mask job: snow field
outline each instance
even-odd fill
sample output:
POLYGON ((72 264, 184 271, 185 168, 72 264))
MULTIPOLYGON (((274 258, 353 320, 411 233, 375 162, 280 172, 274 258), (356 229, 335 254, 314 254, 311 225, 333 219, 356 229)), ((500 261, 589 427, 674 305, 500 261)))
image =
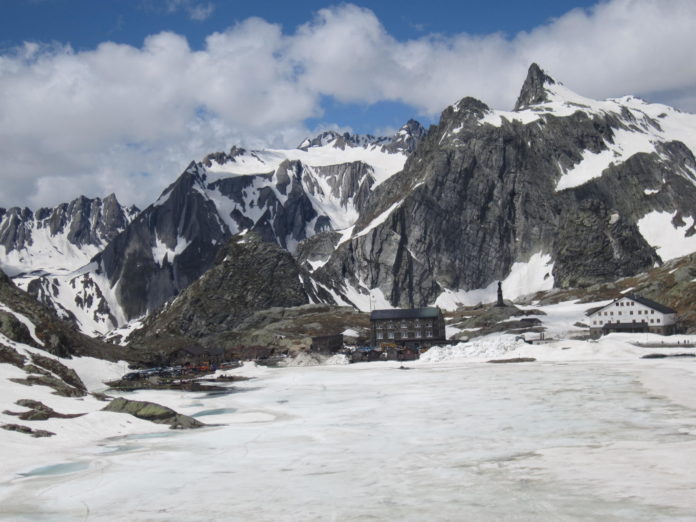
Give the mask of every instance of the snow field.
MULTIPOLYGON (((521 520, 658 520, 687 519, 696 512, 696 499, 685 493, 696 485, 692 472, 696 413, 672 400, 670 393, 695 377, 693 367, 682 360, 646 361, 630 356, 625 348, 610 340, 600 344, 573 342, 569 351, 561 345, 528 347, 549 355, 545 361, 531 364, 491 365, 470 360, 406 363, 410 371, 399 370, 396 362, 272 369, 247 365, 234 372, 256 377, 234 385, 244 392, 218 396, 172 392, 138 392, 133 398, 158 402, 188 414, 220 411, 200 419, 220 426, 185 432, 152 432, 147 437, 134 425, 131 437, 84 443, 79 449, 54 451, 41 465, 64 464, 66 469, 53 475, 17 476, 0 484, 0 504, 18 520, 45 518, 61 521, 88 516, 94 520, 152 520, 197 519, 204 509, 206 520, 339 520, 371 518, 381 520, 500 520, 512 517, 521 520), (643 377, 645 372, 657 372, 666 391, 643 377), (563 354, 564 360, 552 361, 552 353, 563 354)), ((32 472, 34 462, 16 471, 32 472)), ((500 349, 490 342, 486 355, 500 349)))

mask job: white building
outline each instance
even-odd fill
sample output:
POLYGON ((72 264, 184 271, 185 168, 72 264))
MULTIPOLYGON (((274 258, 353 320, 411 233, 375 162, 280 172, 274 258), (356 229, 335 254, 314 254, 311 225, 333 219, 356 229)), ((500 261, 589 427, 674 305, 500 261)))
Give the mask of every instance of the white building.
POLYGON ((590 326, 590 334, 594 338, 610 332, 648 332, 669 335, 674 334, 677 317, 675 310, 646 298, 636 295, 626 295, 599 309, 588 315, 590 326))

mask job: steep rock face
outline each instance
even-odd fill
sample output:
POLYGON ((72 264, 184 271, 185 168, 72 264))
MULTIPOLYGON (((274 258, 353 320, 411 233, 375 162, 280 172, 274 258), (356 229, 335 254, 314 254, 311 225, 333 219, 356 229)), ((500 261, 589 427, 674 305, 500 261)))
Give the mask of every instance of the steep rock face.
POLYGON ((146 315, 177 294, 212 266, 218 250, 233 234, 249 231, 292 252, 301 241, 324 231, 344 229, 355 224, 373 187, 398 171, 423 133, 422 126, 410 120, 393 138, 327 132, 293 150, 248 150, 238 147, 208 155, 199 163, 191 163, 181 176, 150 206, 135 218, 135 209, 122 209, 113 196, 100 200, 82 198, 52 210, 0 209, 0 241, 9 253, 0 260, 14 275, 25 271, 15 281, 47 305, 91 335, 100 335, 132 319, 146 315))
POLYGON ((523 85, 519 96, 514 107, 514 111, 518 111, 528 107, 549 101, 548 91, 546 89, 546 85, 552 85, 556 83, 552 78, 545 74, 537 64, 533 63, 530 67, 525 81, 523 85))
POLYGON ((213 203, 196 189, 201 184, 199 168, 193 164, 177 181, 168 188, 160 199, 141 213, 133 223, 113 240, 94 260, 98 267, 97 272, 105 274, 126 318, 137 317, 155 308, 197 279, 201 273, 211 266, 217 251, 216 245, 225 241, 229 236, 229 232, 221 220, 213 203))
POLYGON ((393 152, 401 151, 409 154, 414 151, 419 142, 425 137, 426 131, 420 123, 412 119, 411 119, 400 129, 390 143, 383 145, 383 147, 386 151, 393 152))
POLYGON ((346 301, 355 302, 354 294, 378 289, 393 306, 420 306, 435 302, 443 292, 484 288, 509 276, 514 263, 527 261, 538 253, 549 257, 548 273, 557 286, 585 285, 648 269, 661 259, 640 233, 637 220, 654 210, 663 210, 691 217, 696 196, 694 155, 682 142, 664 139, 659 121, 637 108, 610 101, 598 109, 572 98, 564 100, 565 90, 533 65, 517 106, 533 108, 511 113, 494 112, 481 102, 468 97, 444 111, 438 126, 433 128, 405 164, 404 171, 374 189, 349 241, 342 243, 330 260, 313 275, 332 282, 346 301), (587 174, 582 171, 589 159, 600 158, 614 154, 607 167, 587 174), (632 143, 628 138, 645 140, 645 151, 620 157, 632 143))
POLYGON ((274 307, 289 307, 307 304, 312 290, 311 286, 305 287, 301 279, 302 271, 289 253, 272 243, 262 241, 252 233, 242 236, 236 236, 218 252, 216 264, 199 279, 180 294, 174 301, 146 320, 143 335, 133 335, 132 345, 147 344, 146 336, 167 334, 201 339, 233 329, 256 311, 274 307))
POLYGON ((221 176, 208 172, 202 164, 191 164, 184 174, 152 205, 143 211, 139 217, 94 258, 97 273, 107 278, 125 319, 141 316, 152 311, 185 288, 212 267, 219 248, 234 234, 248 229, 266 241, 293 251, 299 242, 321 231, 347 226, 356 220, 374 181, 371 167, 361 162, 313 167, 287 160, 280 163, 273 173, 221 176))
POLYGON ((4 254, 0 259, 0 267, 14 276, 18 272, 65 270, 75 269, 83 265, 130 223, 138 212, 136 207, 122 207, 113 194, 103 199, 80 197, 69 203, 65 203, 53 208, 42 208, 34 212, 27 208, 0 209, 0 245, 4 247, 4 254))
MULTIPOLYGON (((73 355, 98 357, 113 360, 128 359, 128 351, 93 339, 79 332, 74 326, 60 319, 52 309, 40 303, 27 293, 16 287, 4 273, 0 271, 0 325, 3 334, 13 341, 23 343, 60 357, 69 357, 73 355), (27 321, 31 325, 31 329, 26 326, 27 321)), ((53 362, 47 358, 33 355, 32 362, 55 373, 72 384, 78 383, 69 372, 63 373, 59 365, 51 366, 53 362)))
MULTIPOLYGON (((406 157, 403 152, 418 141, 422 127, 412 120, 392 139, 325 133, 296 151, 250 151, 235 147, 227 153, 211 153, 200 163, 192 163, 174 184, 164 191, 156 203, 146 209, 94 259, 95 266, 90 276, 95 282, 102 278, 108 281, 108 289, 100 282, 101 293, 118 304, 119 310, 111 312, 115 325, 150 313, 189 285, 211 267, 220 246, 233 235, 249 230, 264 240, 294 252, 300 242, 322 231, 343 229, 352 226, 358 218, 379 175, 382 180, 400 169, 406 157), (383 151, 383 145, 393 147, 383 151)), ((45 284, 41 295, 49 295, 56 290, 45 284)))

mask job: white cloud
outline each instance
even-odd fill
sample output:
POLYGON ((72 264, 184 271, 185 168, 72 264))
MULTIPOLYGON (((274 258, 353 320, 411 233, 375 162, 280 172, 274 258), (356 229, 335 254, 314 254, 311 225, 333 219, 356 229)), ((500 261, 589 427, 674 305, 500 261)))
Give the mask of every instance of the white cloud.
MULTIPOLYGON (((215 5, 211 2, 205 3, 200 3, 193 0, 166 0, 164 5, 166 13, 175 13, 181 10, 185 11, 188 15, 190 19, 197 21, 202 21, 207 19, 211 16, 215 9, 215 5)), ((158 11, 158 6, 156 3, 152 3, 150 0, 146 0, 143 5, 146 9, 158 11)))
POLYGON ((210 3, 205 4, 200 4, 191 6, 188 10, 189 15, 191 19, 198 21, 202 21, 207 19, 211 16, 215 9, 214 4, 210 3))
MULTIPOLYGON (((402 42, 390 35, 371 11, 348 4, 323 10, 289 36, 278 26, 254 17, 208 37, 202 50, 192 50, 183 36, 165 32, 148 37, 140 47, 105 42, 93 50, 77 52, 68 46, 29 44, 0 56, 0 154, 2 158, 0 206, 54 204, 83 194, 104 195, 114 190, 121 200, 146 205, 193 159, 238 143, 247 146, 294 146, 309 133, 303 121, 322 115, 321 96, 329 96, 341 101, 367 104, 385 100, 401 101, 414 107, 414 114, 433 115, 463 96, 472 95, 499 109, 512 107, 530 62, 537 61, 547 72, 581 94, 598 98, 633 94, 696 111, 696 68, 692 67, 691 51, 696 47, 696 3, 689 0, 614 0, 585 11, 578 9, 527 32, 508 38, 501 34, 444 36, 433 34, 402 42)), ((168 0, 168 9, 185 10, 202 7, 198 17, 210 16, 214 4, 182 0, 168 0)))

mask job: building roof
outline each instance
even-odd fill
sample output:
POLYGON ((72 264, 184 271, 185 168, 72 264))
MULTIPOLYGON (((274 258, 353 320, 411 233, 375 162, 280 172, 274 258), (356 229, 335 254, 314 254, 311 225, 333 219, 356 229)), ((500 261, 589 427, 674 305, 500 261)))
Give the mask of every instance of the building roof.
POLYGON ((436 318, 440 316, 441 312, 439 308, 435 307, 424 307, 426 308, 404 309, 395 309, 375 310, 371 312, 370 320, 384 320, 403 319, 426 318, 436 318))
POLYGON ((634 294, 628 294, 619 298, 604 306, 597 308, 592 308, 585 314, 590 317, 602 310, 625 298, 629 299, 664 314, 677 314, 676 310, 670 308, 647 298, 634 294))
POLYGON ((659 312, 667 314, 671 314, 676 313, 676 311, 666 306, 646 298, 638 295, 630 295, 626 296, 633 300, 648 307, 652 308, 659 312))

